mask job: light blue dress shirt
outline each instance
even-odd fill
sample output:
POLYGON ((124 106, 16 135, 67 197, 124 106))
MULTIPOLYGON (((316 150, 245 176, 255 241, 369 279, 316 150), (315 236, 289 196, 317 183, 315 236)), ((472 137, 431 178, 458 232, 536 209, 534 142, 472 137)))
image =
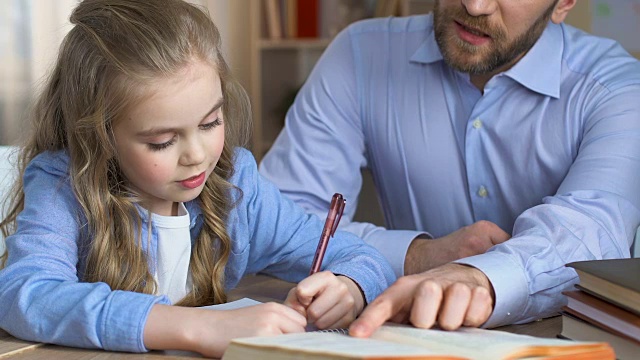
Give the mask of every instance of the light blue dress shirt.
POLYGON ((423 231, 439 238, 480 220, 492 221, 514 237, 484 254, 458 261, 479 268, 489 277, 496 291, 495 310, 484 327, 522 322, 553 314, 566 302, 560 293, 577 283, 576 272, 563 266, 570 261, 627 257, 640 217, 640 63, 613 41, 595 37, 566 25, 549 24, 534 47, 512 68, 491 78, 482 93, 470 82, 468 74, 455 71, 445 64, 434 37, 432 15, 411 17, 368 20, 355 24, 339 34, 322 56, 287 114, 285 128, 263 161, 259 170, 285 193, 312 213, 325 214, 331 194, 338 191, 354 204, 361 188, 360 167, 370 168, 385 217, 386 229, 363 223, 349 223, 356 209, 348 206, 342 228, 358 234, 388 257, 397 275, 402 275, 406 250, 413 239, 423 231))
MULTIPOLYGON (((82 283, 91 238, 78 232, 86 223, 72 189, 68 174, 69 158, 65 152, 39 154, 27 167, 24 177, 25 202, 23 211, 19 214, 17 232, 6 239, 9 254, 6 266, 0 273, 0 327, 18 338, 70 346, 134 352, 146 351, 143 341, 143 332, 147 317, 154 304, 169 304, 168 297, 124 291, 114 291, 105 283, 82 283)), ((233 289, 245 274, 261 272, 296 283, 308 275, 323 224, 316 216, 307 214, 290 200, 282 196, 276 187, 260 176, 254 159, 247 150, 240 149, 236 152, 234 176, 229 181, 243 192, 232 191, 232 197, 238 203, 229 214, 226 227, 233 244, 225 272, 225 288, 233 289)), ((392 270, 382 255, 349 232, 338 231, 328 245, 322 269, 345 275, 354 280, 361 287, 368 303, 395 280, 392 270)), ((198 202, 194 200, 185 204, 190 216, 190 230, 193 243, 202 229, 203 218, 198 202)), ((152 222, 149 249, 145 248, 151 273, 155 273, 157 264, 158 230, 152 222)), ((148 239, 148 216, 143 211, 142 239, 148 239)))

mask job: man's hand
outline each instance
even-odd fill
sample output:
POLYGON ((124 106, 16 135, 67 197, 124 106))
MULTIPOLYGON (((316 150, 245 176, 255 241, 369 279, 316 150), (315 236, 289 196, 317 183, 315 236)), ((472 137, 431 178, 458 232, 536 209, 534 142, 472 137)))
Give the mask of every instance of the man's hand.
POLYGON ((387 321, 402 323, 408 322, 417 327, 424 328, 429 328, 437 323, 444 330, 454 330, 462 326, 478 327, 488 319, 493 310, 494 296, 492 287, 487 277, 478 269, 464 265, 456 264, 448 264, 424 273, 402 277, 366 307, 359 318, 353 322, 350 328, 350 335, 358 337, 368 337, 380 326, 387 321))
POLYGON ((484 253, 493 246, 509 239, 510 235, 502 230, 494 223, 487 221, 479 221, 471 225, 466 226, 450 234, 440 238, 434 239, 428 239, 416 238, 409 247, 405 260, 405 275, 420 273, 462 258, 484 253))

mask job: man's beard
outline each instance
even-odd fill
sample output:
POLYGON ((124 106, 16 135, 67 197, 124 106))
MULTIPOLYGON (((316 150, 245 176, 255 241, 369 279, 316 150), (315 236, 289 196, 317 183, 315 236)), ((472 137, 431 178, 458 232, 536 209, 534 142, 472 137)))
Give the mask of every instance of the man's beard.
POLYGON ((439 5, 440 1, 436 1, 434 9, 434 20, 435 38, 445 61, 449 66, 459 71, 475 75, 488 74, 512 62, 532 48, 544 31, 554 10, 558 0, 556 0, 530 28, 508 44, 506 31, 489 23, 487 16, 470 16, 462 6, 446 8, 441 10, 439 5), (491 37, 488 49, 473 45, 459 38, 452 26, 454 20, 480 31, 491 37), (481 59, 474 61, 469 61, 470 55, 481 54, 481 59))

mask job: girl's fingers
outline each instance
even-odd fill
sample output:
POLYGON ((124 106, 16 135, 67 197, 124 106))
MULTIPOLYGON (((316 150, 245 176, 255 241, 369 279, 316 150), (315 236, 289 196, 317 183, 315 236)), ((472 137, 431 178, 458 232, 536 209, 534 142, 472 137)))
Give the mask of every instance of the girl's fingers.
POLYGON ((302 324, 298 321, 293 320, 287 317, 284 317, 278 322, 279 326, 279 332, 284 333, 294 333, 305 332, 305 329, 306 321, 302 324))
POLYGON ((315 323, 324 315, 333 312, 333 308, 340 312, 352 311, 355 306, 355 301, 344 283, 340 282, 335 282, 337 283, 327 287, 324 292, 318 294, 307 308, 307 317, 310 322, 315 323))
POLYGON ((294 310, 301 315, 306 318, 307 317, 306 308, 306 307, 301 304, 298 300, 297 294, 296 293, 295 288, 290 290, 288 295, 286 299, 283 304, 284 305, 294 310))
POLYGON ((314 299, 317 296, 326 290, 333 281, 336 281, 336 277, 332 272, 324 271, 313 274, 299 282, 294 289, 298 300, 303 306, 308 307, 314 299))
POLYGON ((319 329, 323 329, 348 326, 355 318, 354 307, 354 301, 338 301, 335 306, 320 314, 315 314, 318 318, 313 322, 319 329))
POLYGON ((289 322, 296 323, 300 327, 304 328, 307 323, 306 317, 301 314, 295 310, 291 308, 277 303, 271 302, 257 306, 264 306, 265 310, 274 314, 274 316, 285 319, 289 322))

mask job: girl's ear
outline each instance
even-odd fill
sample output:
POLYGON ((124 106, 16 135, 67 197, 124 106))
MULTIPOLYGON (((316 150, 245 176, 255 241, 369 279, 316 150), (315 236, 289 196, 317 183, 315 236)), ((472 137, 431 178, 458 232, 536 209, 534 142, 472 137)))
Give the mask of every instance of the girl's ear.
POLYGON ((551 16, 551 21, 556 24, 558 24, 564 21, 568 13, 576 4, 577 0, 560 0, 556 6, 551 16))

